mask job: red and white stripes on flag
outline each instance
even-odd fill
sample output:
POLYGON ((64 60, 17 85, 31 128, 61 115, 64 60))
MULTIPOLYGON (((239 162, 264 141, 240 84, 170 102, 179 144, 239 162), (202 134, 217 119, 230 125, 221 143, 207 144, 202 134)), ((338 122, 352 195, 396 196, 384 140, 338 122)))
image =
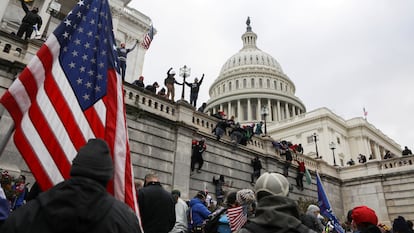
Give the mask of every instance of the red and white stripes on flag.
POLYGON ((140 216, 135 193, 133 171, 130 157, 122 81, 116 71, 116 55, 114 49, 114 39, 112 31, 112 19, 107 0, 96 1, 90 0, 81 0, 56 29, 3 96, 0 101, 12 116, 15 124, 14 143, 42 189, 45 190, 62 181, 69 178, 71 164, 79 149, 91 138, 102 138, 108 143, 113 157, 114 167, 114 179, 110 183, 108 189, 117 199, 126 203, 140 216))
POLYGON ((241 228, 247 221, 247 206, 237 206, 239 207, 229 208, 227 211, 227 215, 228 217, 231 230, 233 232, 241 228))
POLYGON ((154 33, 154 29, 152 25, 151 26, 148 32, 145 36, 141 44, 142 47, 146 49, 149 49, 151 43, 153 39, 154 33))

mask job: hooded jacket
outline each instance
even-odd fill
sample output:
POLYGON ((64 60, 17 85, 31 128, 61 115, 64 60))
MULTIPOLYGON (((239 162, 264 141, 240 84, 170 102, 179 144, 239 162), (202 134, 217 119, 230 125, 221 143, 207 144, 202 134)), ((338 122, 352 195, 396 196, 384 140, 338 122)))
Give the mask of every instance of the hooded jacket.
POLYGON ((190 219, 193 221, 190 221, 190 225, 193 226, 198 226, 202 225, 203 221, 208 218, 208 217, 211 213, 202 201, 202 200, 197 197, 194 197, 194 198, 190 200, 190 219))
POLYGON ((98 233, 109 232, 114 233, 127 232, 136 233, 140 232, 138 220, 136 216, 128 206, 112 197, 106 190, 103 185, 94 180, 84 177, 74 177, 58 184, 46 192, 42 193, 35 199, 29 202, 15 211, 13 211, 0 229, 0 232, 6 232, 10 233, 17 232, 21 233, 30 232, 54 233, 63 232, 81 232, 98 233))
POLYGON ((286 197, 278 196, 267 196, 259 200, 257 208, 255 217, 249 219, 245 226, 237 232, 240 233, 283 233, 287 232, 292 233, 316 233, 310 229, 301 223, 302 222, 298 219, 299 215, 297 207, 294 201, 286 197))

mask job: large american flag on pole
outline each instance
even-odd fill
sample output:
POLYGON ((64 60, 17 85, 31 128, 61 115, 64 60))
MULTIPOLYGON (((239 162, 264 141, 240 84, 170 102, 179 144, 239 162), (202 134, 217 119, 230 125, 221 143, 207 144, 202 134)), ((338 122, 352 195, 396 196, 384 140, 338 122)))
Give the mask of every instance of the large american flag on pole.
POLYGON ((19 76, 0 100, 11 115, 15 124, 14 142, 42 189, 45 190, 68 178, 72 161, 76 155, 79 148, 85 144, 91 138, 101 138, 107 141, 113 157, 114 167, 114 178, 108 189, 117 199, 126 203, 138 213, 128 139, 122 81, 119 77, 110 9, 108 0, 80 0, 74 8, 50 36, 19 76))
POLYGON ((241 228, 247 221, 247 205, 243 205, 241 206, 230 208, 227 210, 227 214, 229 221, 230 228, 232 232, 233 232, 241 228))

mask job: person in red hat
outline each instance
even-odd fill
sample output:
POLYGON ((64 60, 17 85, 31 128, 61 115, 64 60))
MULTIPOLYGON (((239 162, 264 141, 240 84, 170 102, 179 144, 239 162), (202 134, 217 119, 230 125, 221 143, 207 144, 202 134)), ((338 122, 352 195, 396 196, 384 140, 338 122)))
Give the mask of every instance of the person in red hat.
POLYGON ((354 233, 379 233, 381 232, 379 228, 377 226, 378 222, 378 218, 374 210, 373 210, 366 206, 356 206, 352 211, 352 225, 354 229, 354 233))

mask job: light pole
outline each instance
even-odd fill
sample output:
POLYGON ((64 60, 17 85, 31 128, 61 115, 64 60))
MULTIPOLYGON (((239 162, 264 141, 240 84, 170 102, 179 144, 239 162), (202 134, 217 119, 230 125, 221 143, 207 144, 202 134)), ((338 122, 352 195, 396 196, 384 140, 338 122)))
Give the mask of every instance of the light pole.
POLYGON ((315 143, 316 155, 316 159, 317 159, 321 158, 319 156, 317 142, 317 134, 315 133, 314 132, 313 137, 315 143))
POLYGON ((264 132, 266 136, 267 134, 267 125, 266 118, 269 113, 268 107, 266 105, 262 107, 261 112, 262 116, 264 120, 264 132))
POLYGON ((333 158, 334 166, 337 166, 335 156, 334 150, 336 149, 336 146, 334 142, 331 142, 329 145, 330 149, 331 149, 333 154, 333 158))
POLYGON ((180 68, 179 73, 180 76, 183 77, 182 92, 181 96, 181 100, 184 100, 184 90, 186 83, 185 85, 186 78, 190 76, 191 72, 191 68, 188 68, 185 64, 184 66, 180 68))

